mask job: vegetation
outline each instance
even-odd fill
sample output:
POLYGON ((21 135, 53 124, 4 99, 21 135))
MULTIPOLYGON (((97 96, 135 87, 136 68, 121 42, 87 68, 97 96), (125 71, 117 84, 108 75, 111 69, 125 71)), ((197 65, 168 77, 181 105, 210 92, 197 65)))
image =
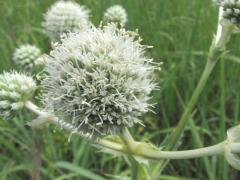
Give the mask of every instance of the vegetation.
MULTIPOLYGON (((159 146, 164 146, 164 140, 177 124, 187 103, 191 97, 202 73, 207 60, 208 50, 211 45, 213 37, 217 24, 217 8, 208 0, 195 1, 183 0, 174 0, 170 1, 162 0, 155 1, 133 0, 118 1, 114 0, 82 0, 77 2, 86 6, 91 10, 91 19, 95 26, 99 24, 105 11, 110 5, 121 4, 126 10, 128 14, 128 22, 125 27, 131 30, 138 29, 144 44, 153 45, 154 49, 147 51, 156 62, 163 62, 162 71, 156 72, 157 82, 161 87, 160 91, 154 91, 152 102, 157 104, 154 109, 155 113, 150 112, 142 117, 145 127, 137 126, 130 130, 136 140, 150 141, 159 146)), ((129 162, 121 157, 114 157, 107 154, 99 153, 89 142, 74 135, 70 137, 68 133, 53 126, 39 131, 34 131, 25 124, 36 116, 24 111, 12 120, 0 120, 0 179, 20 180, 25 179, 37 179, 40 170, 42 179, 118 179, 122 179, 130 174, 129 162)), ((179 144, 181 149, 191 149, 216 144, 226 139, 226 130, 230 127, 237 125, 240 115, 240 86, 238 82, 240 74, 239 35, 233 35, 231 41, 228 45, 228 52, 220 60, 207 83, 193 112, 194 116, 188 124, 179 144)), ((12 56, 15 48, 24 43, 36 44, 44 53, 50 53, 50 42, 42 30, 43 15, 54 0, 10 0, 0 2, 0 13, 1 17, 0 26, 0 72, 15 68, 12 60, 12 56)), ((222 157, 212 157, 189 160, 171 160, 159 177, 160 180, 201 179, 222 180, 237 179, 238 175, 236 171, 229 167, 222 157)))

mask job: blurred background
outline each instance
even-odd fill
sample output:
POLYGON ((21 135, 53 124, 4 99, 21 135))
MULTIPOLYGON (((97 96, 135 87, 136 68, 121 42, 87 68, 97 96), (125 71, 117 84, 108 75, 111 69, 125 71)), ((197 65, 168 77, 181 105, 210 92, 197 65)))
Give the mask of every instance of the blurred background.
MULTIPOLYGON (((91 20, 95 25, 99 25, 104 12, 110 5, 121 4, 126 10, 128 14, 128 21, 126 28, 132 30, 138 29, 139 33, 143 40, 143 44, 151 45, 155 47, 147 52, 157 62, 163 62, 162 70, 156 73, 156 80, 161 87, 160 91, 153 92, 152 102, 157 104, 154 109, 155 113, 149 113, 141 117, 146 127, 136 127, 131 131, 137 140, 151 141, 160 147, 168 134, 173 130, 194 90, 206 62, 206 57, 217 26, 217 9, 210 0, 193 1, 185 0, 75 0, 91 10, 91 20)), ((129 175, 130 171, 127 162, 122 158, 100 153, 94 146, 74 135, 69 140, 69 134, 53 127, 39 131, 34 132, 25 124, 35 116, 24 111, 10 121, 0 120, 0 180, 19 180, 34 179, 34 172, 41 171, 41 179, 45 180, 80 179, 117 179, 129 175)), ((190 149, 215 144, 225 139, 227 128, 240 123, 240 85, 239 81, 240 67, 239 35, 233 35, 231 42, 228 46, 228 53, 218 64, 207 84, 195 109, 194 116, 188 125, 182 138, 180 149, 190 149)), ((0 72, 13 69, 12 56, 15 48, 24 43, 34 44, 47 54, 50 50, 50 42, 42 31, 43 14, 54 1, 50 0, 0 0, 0 72)), ((183 180, 193 179, 204 180, 208 179, 217 180, 240 179, 240 174, 228 166, 221 157, 210 157, 192 160, 171 161, 164 170, 160 180, 183 180)))

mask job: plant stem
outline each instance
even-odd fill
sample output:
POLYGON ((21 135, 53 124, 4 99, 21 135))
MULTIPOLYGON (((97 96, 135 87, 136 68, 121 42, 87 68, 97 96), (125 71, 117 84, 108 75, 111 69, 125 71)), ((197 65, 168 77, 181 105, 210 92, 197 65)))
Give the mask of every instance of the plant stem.
POLYGON ((176 128, 170 136, 169 139, 168 143, 166 147, 166 150, 170 150, 175 148, 175 146, 179 139, 185 127, 185 126, 190 118, 192 111, 202 91, 205 86, 208 79, 210 75, 218 60, 219 52, 218 50, 212 49, 210 52, 208 60, 203 73, 199 82, 188 104, 187 105, 185 110, 176 128))
POLYGON ((138 165, 139 165, 138 163, 131 154, 131 153, 133 150, 135 142, 133 138, 127 128, 126 127, 123 131, 121 136, 120 136, 123 142, 126 146, 127 147, 127 151, 129 151, 129 155, 128 157, 130 161, 131 165, 131 170, 132 180, 137 180, 138 178, 138 169, 139 169, 138 165))
MULTIPOLYGON (((220 133, 219 140, 221 141, 225 138, 226 126, 226 116, 225 97, 225 63, 224 54, 221 58, 220 63, 220 83, 219 81, 220 87, 220 124, 219 122, 220 133)), ((229 170, 226 162, 224 158, 225 157, 220 157, 219 160, 219 176, 222 177, 223 180, 227 180, 228 178, 227 173, 228 175, 228 170, 229 170)))
MULTIPOLYGON (((223 153, 224 149, 225 141, 216 145, 211 146, 192 150, 178 151, 163 151, 160 149, 152 148, 148 145, 146 145, 146 143, 135 141, 132 138, 129 132, 126 130, 123 134, 123 138, 126 143, 130 145, 130 148, 126 148, 123 144, 116 143, 106 140, 102 139, 94 141, 94 143, 96 143, 106 148, 108 148, 112 150, 130 155, 143 157, 144 158, 153 160, 168 159, 187 159, 196 158, 215 155, 219 155, 223 153)), ((76 133, 82 137, 87 138, 90 136, 85 136, 81 133, 77 132, 77 131, 72 125, 68 123, 58 119, 56 117, 51 119, 51 122, 62 128, 72 132, 72 133, 76 133)), ((30 110, 34 112, 38 115, 43 113, 45 112, 40 111, 38 107, 32 103, 27 101, 26 106, 26 107, 30 110)), ((236 153, 240 153, 240 143, 232 143, 228 145, 232 152, 236 153)))
MULTIPOLYGON (((195 106, 198 99, 202 91, 205 86, 208 79, 215 66, 219 59, 221 55, 224 51, 225 47, 231 36, 232 30, 233 27, 229 26, 222 26, 220 22, 222 18, 222 16, 223 10, 221 6, 219 9, 218 24, 216 36, 214 38, 212 44, 210 48, 206 65, 201 77, 195 90, 191 98, 186 107, 184 112, 177 125, 175 130, 172 133, 169 138, 168 143, 166 146, 166 150, 171 150, 176 148, 176 145, 180 138, 188 121, 189 121, 192 111, 195 106)), ((168 162, 161 162, 156 165, 156 166, 153 171, 153 178, 157 178, 167 163, 168 162)))
POLYGON ((41 153, 43 146, 43 134, 42 130, 39 134, 39 137, 38 134, 34 131, 36 130, 32 129, 32 158, 34 162, 34 165, 33 170, 31 176, 31 180, 40 180, 40 171, 42 162, 41 153))
POLYGON ((132 180, 138 180, 138 175, 139 165, 137 161, 131 156, 129 156, 129 159, 131 163, 131 170, 132 180))
POLYGON ((147 149, 143 149, 141 153, 139 153, 145 157, 145 158, 154 159, 188 159, 204 157, 209 156, 222 154, 224 151, 224 142, 211 146, 202 148, 195 149, 193 150, 175 151, 156 151, 147 149))

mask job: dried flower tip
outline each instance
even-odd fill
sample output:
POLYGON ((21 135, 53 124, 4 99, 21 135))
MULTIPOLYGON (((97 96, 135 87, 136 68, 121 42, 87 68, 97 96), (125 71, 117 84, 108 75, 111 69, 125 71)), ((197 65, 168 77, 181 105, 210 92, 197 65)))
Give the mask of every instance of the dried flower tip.
POLYGON ((12 112, 21 109, 24 105, 24 103, 32 97, 34 92, 36 89, 36 84, 33 79, 25 74, 14 72, 9 73, 7 72, 2 73, 4 74, 0 74, 0 116, 7 118, 10 116, 12 112))
POLYGON ((155 68, 152 64, 152 59, 145 56, 145 50, 147 47, 140 44, 139 40, 131 33, 123 29, 118 29, 116 24, 110 24, 102 29, 98 28, 92 27, 80 33, 71 33, 59 44, 54 48, 48 57, 48 62, 45 67, 45 74, 42 82, 43 90, 43 102, 48 111, 54 111, 56 115, 65 121, 72 124, 80 133, 89 134, 93 137, 119 133, 124 127, 131 127, 137 123, 141 123, 139 116, 148 111, 150 105, 148 102, 151 91, 157 87, 153 81, 153 72, 155 68))
POLYGON ((26 45, 22 45, 16 49, 13 55, 13 60, 17 67, 20 69, 27 71, 32 71, 32 69, 36 63, 37 59, 40 57, 41 53, 40 49, 33 45, 25 44, 26 45))
POLYGON ((127 14, 125 9, 120 5, 114 5, 110 7, 109 7, 104 14, 103 21, 103 22, 108 23, 116 23, 122 26, 126 26, 125 25, 127 22, 127 14))
POLYGON ((55 41, 59 40, 61 35, 70 31, 72 32, 79 31, 80 31, 88 27, 90 23, 89 18, 89 13, 90 11, 83 6, 81 6, 77 3, 72 1, 64 1, 60 0, 55 3, 49 8, 47 12, 44 16, 44 19, 43 26, 46 32, 51 39, 51 40, 55 41))

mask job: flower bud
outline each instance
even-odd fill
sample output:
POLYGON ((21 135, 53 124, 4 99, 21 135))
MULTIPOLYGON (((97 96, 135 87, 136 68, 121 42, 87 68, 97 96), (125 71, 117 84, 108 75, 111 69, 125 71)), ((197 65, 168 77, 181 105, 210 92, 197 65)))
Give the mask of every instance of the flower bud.
POLYGON ((41 53, 40 49, 33 45, 25 44, 27 45, 22 45, 18 48, 15 51, 13 55, 13 60, 16 65, 19 69, 27 71, 31 71, 33 67, 36 63, 35 63, 39 57, 40 57, 41 53))
POLYGON ((115 24, 110 24, 102 29, 93 27, 81 33, 71 33, 59 44, 52 50, 44 69, 46 73, 42 81, 43 91, 43 102, 48 112, 53 112, 62 119, 67 122, 72 124, 79 132, 93 136, 100 136, 119 133, 124 127, 131 127, 135 124, 141 123, 139 116, 148 111, 150 105, 148 102, 151 91, 157 87, 153 81, 153 72, 155 68, 152 64, 152 59, 145 56, 145 50, 148 46, 141 45, 139 40, 132 32, 128 32, 123 29, 118 29, 115 24))
POLYGON ((104 14, 103 21, 103 22, 108 23, 116 23, 122 26, 126 26, 125 25, 127 22, 127 14, 125 9, 120 5, 114 5, 110 7, 109 7, 104 14))
POLYGON ((21 109, 24 105, 26 101, 30 99, 33 95, 33 94, 36 89, 36 84, 33 79, 25 74, 15 72, 7 73, 9 72, 5 72, 1 74, 0 75, 0 116, 7 118, 11 115, 12 112, 21 109))
POLYGON ((89 10, 84 7, 73 1, 64 1, 60 0, 53 4, 48 10, 44 16, 44 19, 43 26, 46 32, 51 39, 52 41, 56 41, 60 39, 60 36, 64 33, 71 31, 71 32, 80 31, 88 27, 90 23, 89 18, 89 10))

